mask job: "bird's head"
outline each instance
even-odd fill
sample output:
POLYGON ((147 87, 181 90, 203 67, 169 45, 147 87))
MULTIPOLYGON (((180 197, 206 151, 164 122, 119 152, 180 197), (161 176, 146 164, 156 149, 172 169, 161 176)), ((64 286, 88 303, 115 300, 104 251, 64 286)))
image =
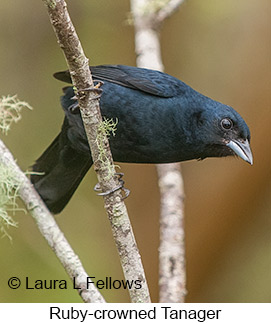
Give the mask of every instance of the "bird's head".
POLYGON ((201 146, 203 147, 200 158, 201 159, 208 157, 219 157, 235 155, 240 157, 245 161, 252 165, 253 163, 253 158, 250 146, 250 132, 247 125, 243 119, 233 108, 214 101, 210 99, 208 103, 208 107, 198 111, 194 116, 194 121, 197 125, 197 136, 201 138, 202 142, 201 146))

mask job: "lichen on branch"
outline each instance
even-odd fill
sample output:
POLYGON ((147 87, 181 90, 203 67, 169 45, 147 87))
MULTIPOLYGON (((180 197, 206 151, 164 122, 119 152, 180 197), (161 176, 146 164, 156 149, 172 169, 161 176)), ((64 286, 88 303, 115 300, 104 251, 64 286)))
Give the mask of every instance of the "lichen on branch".
POLYGON ((113 166, 107 156, 107 152, 104 148, 104 145, 103 140, 105 136, 108 138, 112 135, 112 137, 116 135, 118 119, 114 120, 113 118, 106 118, 104 117, 102 122, 100 122, 99 126, 98 126, 96 138, 96 142, 98 149, 99 152, 98 159, 100 162, 102 171, 107 169, 108 177, 114 176, 115 172, 115 168, 113 163, 113 166))
MULTIPOLYGON (((14 169, 10 166, 1 165, 0 170, 0 231, 2 234, 2 236, 7 236, 10 240, 11 237, 7 230, 10 227, 16 227, 17 225, 16 221, 12 218, 17 211, 22 211, 26 212, 25 209, 19 207, 17 203, 18 192, 20 185, 16 177, 14 169)), ((5 134, 7 134, 11 127, 12 123, 17 123, 21 118, 21 110, 24 108, 32 109, 30 105, 27 102, 21 101, 17 98, 17 95, 9 96, 2 96, 0 99, 0 131, 5 134)))
POLYGON ((11 212, 14 216, 15 211, 26 211, 19 207, 16 200, 19 195, 18 191, 20 184, 16 179, 14 175, 14 170, 10 167, 6 167, 2 165, 0 168, 0 231, 3 236, 7 236, 11 240, 11 236, 8 234, 7 230, 10 226, 17 227, 17 224, 13 218, 10 214, 11 212))
POLYGON ((2 96, 0 99, 0 129, 5 135, 9 131, 12 123, 17 123, 20 119, 21 121, 21 111, 23 108, 32 109, 30 105, 27 102, 21 101, 17 98, 17 95, 9 96, 10 95, 6 96, 2 96))

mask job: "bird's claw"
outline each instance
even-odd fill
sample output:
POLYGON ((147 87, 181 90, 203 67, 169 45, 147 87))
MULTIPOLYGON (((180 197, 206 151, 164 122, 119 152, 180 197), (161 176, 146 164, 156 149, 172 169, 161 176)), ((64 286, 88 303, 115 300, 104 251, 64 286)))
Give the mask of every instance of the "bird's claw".
MULTIPOLYGON (((122 173, 117 173, 114 175, 118 176, 119 184, 120 185, 118 185, 112 189, 105 192, 97 193, 98 196, 106 196, 111 194, 117 191, 118 190, 122 190, 124 193, 122 200, 126 199, 129 195, 130 194, 130 190, 124 187, 124 182, 122 179, 122 177, 125 175, 122 173)), ((94 187, 94 191, 99 192, 101 191, 101 188, 99 183, 97 183, 94 187)))
POLYGON ((102 95, 103 90, 100 87, 105 83, 99 80, 94 80, 94 83, 98 83, 93 86, 94 87, 85 88, 78 90, 77 89, 77 94, 72 97, 71 96, 71 100, 76 101, 76 102, 69 106, 69 111, 73 114, 78 114, 79 112, 79 105, 77 101, 78 100, 78 96, 83 95, 84 95, 84 92, 91 91, 96 93, 97 94, 95 98, 90 98, 90 100, 94 100, 99 99, 102 95))
MULTIPOLYGON (((69 106, 68 108, 69 112, 71 112, 73 114, 78 114, 79 112, 80 111, 78 102, 76 101, 76 102, 69 106)), ((70 98, 73 100, 74 100, 74 97, 70 98)), ((77 98, 75 99, 77 100, 77 98)))
POLYGON ((91 87, 85 88, 77 90, 77 95, 84 95, 84 92, 95 92, 93 93, 97 94, 95 98, 91 98, 91 100, 95 100, 100 98, 102 94, 103 90, 100 87, 105 83, 102 81, 98 80, 94 80, 94 83, 98 83, 91 87))

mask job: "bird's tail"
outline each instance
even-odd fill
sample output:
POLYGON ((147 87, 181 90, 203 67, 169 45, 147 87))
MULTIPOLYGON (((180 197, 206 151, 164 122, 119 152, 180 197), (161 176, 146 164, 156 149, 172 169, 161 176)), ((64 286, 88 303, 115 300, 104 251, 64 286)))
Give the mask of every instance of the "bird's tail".
POLYGON ((60 133, 36 162, 33 166, 33 172, 37 174, 31 174, 31 181, 48 208, 53 213, 59 213, 66 206, 73 194, 92 164, 91 156, 86 155, 74 150, 69 144, 65 127, 65 120, 60 133))

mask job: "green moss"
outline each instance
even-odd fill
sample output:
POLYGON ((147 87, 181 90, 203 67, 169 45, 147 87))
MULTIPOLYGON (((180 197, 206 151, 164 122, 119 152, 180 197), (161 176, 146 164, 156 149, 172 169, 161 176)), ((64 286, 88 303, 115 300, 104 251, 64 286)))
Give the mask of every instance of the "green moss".
POLYGON ((3 133, 7 134, 7 133, 10 129, 12 123, 14 123, 18 122, 21 118, 21 110, 24 108, 32 109, 30 105, 28 103, 18 100, 16 95, 12 96, 2 96, 0 99, 0 129, 3 133))
POLYGON ((13 218, 16 212, 21 211, 27 212, 23 209, 18 207, 18 205, 16 201, 18 196, 18 191, 21 184, 16 180, 13 169, 2 165, 0 168, 0 231, 2 235, 11 238, 7 231, 10 226, 14 227, 18 226, 17 225, 13 218))
POLYGON ((99 153, 98 160, 100 161, 102 170, 107 172, 107 178, 109 178, 115 174, 115 166, 112 167, 111 163, 107 157, 107 152, 106 152, 104 144, 103 139, 105 136, 109 138, 111 135, 114 136, 116 135, 117 127, 118 120, 114 121, 115 120, 111 119, 104 118, 102 122, 100 124, 98 128, 96 140, 96 143, 98 147, 99 153))
MULTIPOLYGON (((10 213, 13 215, 18 211, 22 211, 26 212, 25 210, 18 207, 16 200, 18 196, 18 190, 20 186, 12 168, 7 166, 1 165, 0 170, 0 231, 2 235, 11 238, 7 231, 8 227, 12 226, 16 227, 17 225, 10 213)), ((0 129, 5 135, 9 131, 12 123, 18 122, 21 118, 21 110, 24 108, 32 109, 28 103, 18 100, 16 95, 12 96, 2 96, 0 99, 0 129)))
POLYGON ((53 10, 56 8, 56 1, 52 0, 44 0, 45 4, 50 8, 53 10))

